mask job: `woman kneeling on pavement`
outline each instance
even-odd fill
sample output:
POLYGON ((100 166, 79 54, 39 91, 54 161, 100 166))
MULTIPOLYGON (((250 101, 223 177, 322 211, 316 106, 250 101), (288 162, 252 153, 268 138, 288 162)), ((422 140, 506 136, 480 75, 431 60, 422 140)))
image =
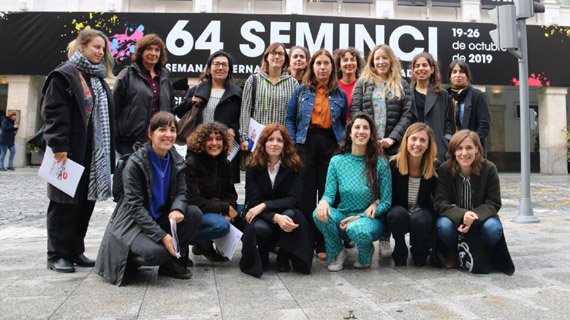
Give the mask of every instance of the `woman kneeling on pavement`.
POLYGON ((237 193, 234 186, 232 165, 227 158, 233 137, 229 134, 228 129, 224 124, 217 122, 207 122, 199 125, 196 129, 187 139, 186 180, 188 191, 188 202, 197 205, 203 213, 202 222, 199 229, 190 242, 193 246, 192 251, 193 255, 204 255, 209 261, 225 261, 226 259, 213 248, 213 239, 222 238, 230 232, 230 225, 237 216, 237 193))
POLYGON ((450 141, 449 148, 446 155, 447 161, 439 168, 434 207, 441 217, 437 220, 438 235, 443 245, 436 252, 441 251, 436 256, 445 258, 445 266, 449 268, 454 267, 457 261, 458 237, 460 233, 466 235, 475 233, 479 234, 479 238, 486 246, 491 256, 493 267, 509 275, 513 274, 515 269, 509 254, 498 213, 502 205, 501 200, 499 177, 495 165, 491 162, 483 158, 484 152, 477 132, 465 129, 454 134, 450 141))
POLYGON ((328 267, 328 271, 341 271, 347 256, 347 252, 343 245, 343 239, 349 239, 355 242, 358 249, 358 261, 353 264, 355 268, 370 268, 374 249, 373 242, 379 239, 384 226, 379 217, 390 208, 392 195, 392 187, 390 171, 386 159, 376 146, 377 129, 371 117, 365 113, 359 113, 354 116, 347 126, 339 149, 331 160, 328 170, 324 195, 313 215, 317 227, 324 235, 328 261, 332 260, 328 267), (330 208, 338 191, 340 195, 340 202, 337 208, 330 208))
POLYGON ((425 265, 430 250, 433 237, 435 218, 433 204, 437 176, 436 167, 440 163, 436 160, 437 150, 433 130, 426 124, 419 122, 413 124, 406 130, 397 154, 390 159, 390 165, 392 176, 392 207, 387 213, 387 222, 395 241, 395 246, 392 257, 396 266, 403 266, 407 265, 408 251, 405 240, 405 234, 409 232, 412 257, 414 265, 419 266, 425 265))
POLYGON ((177 123, 173 114, 166 112, 158 112, 151 119, 148 130, 149 143, 130 156, 122 173, 124 193, 121 197, 105 231, 94 270, 106 280, 120 286, 126 274, 134 274, 139 266, 159 266, 159 274, 181 279, 189 279, 192 274, 186 267, 188 262, 187 255, 188 244, 200 225, 201 213, 196 206, 188 205, 186 199, 186 188, 183 159, 173 147, 177 132, 177 123), (180 253, 177 254, 171 230, 171 219, 175 222, 180 253))

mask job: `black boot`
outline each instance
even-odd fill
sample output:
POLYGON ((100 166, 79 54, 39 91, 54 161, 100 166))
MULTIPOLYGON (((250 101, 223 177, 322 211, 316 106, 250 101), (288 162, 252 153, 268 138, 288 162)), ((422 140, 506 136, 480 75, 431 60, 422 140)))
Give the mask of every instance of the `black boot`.
POLYGON ((277 256, 276 263, 278 272, 286 272, 290 271, 291 267, 290 262, 289 255, 285 250, 281 248, 278 253, 277 256))

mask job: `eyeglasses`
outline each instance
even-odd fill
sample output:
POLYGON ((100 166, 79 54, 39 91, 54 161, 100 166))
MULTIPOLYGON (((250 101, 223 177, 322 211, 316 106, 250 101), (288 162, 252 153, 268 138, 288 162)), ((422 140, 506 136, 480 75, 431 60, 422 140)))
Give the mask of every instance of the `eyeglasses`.
POLYGON ((269 55, 275 56, 284 57, 285 53, 286 52, 282 52, 273 51, 269 52, 269 55))
POLYGON ((229 67, 228 63, 216 62, 213 63, 213 68, 219 68, 221 67, 225 69, 229 67))

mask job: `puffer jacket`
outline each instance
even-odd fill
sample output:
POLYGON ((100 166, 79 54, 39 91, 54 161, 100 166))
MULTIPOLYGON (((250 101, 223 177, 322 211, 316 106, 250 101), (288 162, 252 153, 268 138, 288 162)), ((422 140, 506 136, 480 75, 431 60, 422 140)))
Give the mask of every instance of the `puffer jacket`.
MULTIPOLYGON (((411 122, 412 115, 411 114, 412 98, 409 84, 403 79, 401 83, 404 90, 404 95, 399 99, 394 97, 388 98, 389 94, 385 99, 386 101, 387 113, 385 137, 392 138, 395 142, 390 148, 383 151, 388 155, 392 155, 396 154, 404 134, 411 122)), ((360 78, 357 82, 354 88, 350 109, 350 118, 360 112, 367 112, 370 116, 374 117, 374 108, 372 102, 372 96, 375 86, 374 81, 368 79, 360 78)))
MULTIPOLYGON (((147 140, 147 128, 150 121, 153 101, 153 92, 150 84, 143 75, 141 68, 137 62, 133 62, 130 66, 128 66, 121 71, 115 83, 113 90, 113 96, 116 108, 117 130, 117 141, 129 141, 133 140, 143 142, 147 140)), ((168 70, 163 67, 160 71, 160 75, 159 86, 160 90, 159 107, 160 111, 173 112, 175 106, 174 93, 173 87, 168 78, 169 74, 168 70)))
MULTIPOLYGON (((146 146, 136 151, 129 159, 123 171, 123 181, 124 195, 119 201, 109 221, 100 246, 95 267, 95 272, 108 281, 116 285, 120 285, 123 279, 130 247, 135 238, 139 233, 143 232, 151 239, 156 242, 160 241, 167 234, 152 217, 150 213, 153 180, 152 165, 150 159, 150 152, 146 146)), ((170 208, 169 212, 173 210, 178 210, 184 213, 187 207, 186 194, 186 186, 183 159, 174 148, 169 151, 171 162, 171 171, 169 192, 165 208, 170 208)))

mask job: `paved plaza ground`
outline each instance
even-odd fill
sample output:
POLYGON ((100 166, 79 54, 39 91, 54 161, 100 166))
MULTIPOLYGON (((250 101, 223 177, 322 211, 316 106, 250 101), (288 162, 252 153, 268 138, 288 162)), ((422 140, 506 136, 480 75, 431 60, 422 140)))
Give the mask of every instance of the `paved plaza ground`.
MULTIPOLYGON (((531 185, 534 214, 541 222, 534 224, 518 224, 511 221, 517 215, 520 195, 520 176, 515 174, 501 174, 503 208, 500 213, 509 247, 517 271, 512 277, 497 272, 486 275, 475 275, 457 270, 444 270, 427 266, 419 268, 410 264, 406 267, 394 267, 392 260, 374 257, 372 267, 366 270, 353 269, 352 264, 357 255, 356 249, 349 250, 349 260, 343 271, 335 273, 326 271, 327 264, 315 258, 311 275, 274 272, 274 256, 270 257, 272 266, 258 279, 239 272, 240 246, 233 260, 225 263, 211 263, 201 256, 194 257, 193 278, 186 281, 157 276, 157 268, 144 268, 136 280, 123 287, 116 287, 104 281, 89 268, 79 268, 73 274, 59 274, 46 269, 46 242, 45 213, 47 206, 46 185, 37 175, 37 168, 26 168, 11 172, 0 172, 0 319, 288 319, 569 319, 570 309, 570 176, 531 175, 531 185)), ((86 255, 95 259, 105 227, 115 205, 110 200, 96 205, 86 239, 86 255)), ((243 202, 244 194, 242 182, 237 189, 243 202)))

